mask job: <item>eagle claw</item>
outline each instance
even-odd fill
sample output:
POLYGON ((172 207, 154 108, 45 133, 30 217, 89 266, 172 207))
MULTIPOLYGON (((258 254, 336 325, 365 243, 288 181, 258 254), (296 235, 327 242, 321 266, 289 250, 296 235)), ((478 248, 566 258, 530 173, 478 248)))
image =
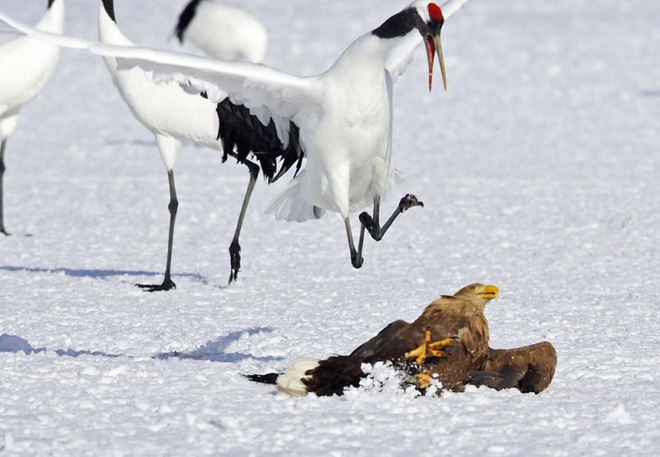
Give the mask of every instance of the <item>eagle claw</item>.
POLYGON ((453 342, 453 338, 447 338, 439 341, 431 342, 431 332, 427 330, 425 334, 424 343, 417 348, 406 353, 406 358, 415 358, 415 360, 418 365, 422 365, 427 358, 436 357, 442 357, 445 353, 444 348, 453 342))

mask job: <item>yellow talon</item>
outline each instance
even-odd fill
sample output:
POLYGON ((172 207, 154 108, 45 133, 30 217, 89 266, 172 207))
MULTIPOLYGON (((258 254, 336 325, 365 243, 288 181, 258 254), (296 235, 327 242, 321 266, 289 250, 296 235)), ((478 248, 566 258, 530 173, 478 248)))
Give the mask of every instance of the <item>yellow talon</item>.
POLYGON ((406 354, 406 358, 415 358, 418 365, 423 364, 426 359, 430 357, 442 357, 445 353, 442 349, 452 343, 452 339, 449 338, 431 343, 431 332, 427 330, 425 334, 424 343, 414 350, 410 351, 406 354))
POLYGON ((427 389, 431 384, 431 376, 430 374, 426 372, 422 372, 415 375, 417 388, 423 389, 427 389))

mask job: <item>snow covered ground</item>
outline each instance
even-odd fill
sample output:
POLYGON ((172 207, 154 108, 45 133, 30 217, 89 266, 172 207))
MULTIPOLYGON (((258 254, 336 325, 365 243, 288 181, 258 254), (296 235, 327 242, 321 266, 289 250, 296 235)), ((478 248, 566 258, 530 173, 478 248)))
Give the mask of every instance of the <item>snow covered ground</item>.
MULTIPOLYGON (((26 108, 7 149, 6 223, 13 236, 0 238, 0 374, 0 455, 432 455, 651 456, 660 453, 659 305, 660 259, 660 36, 660 2, 645 0, 473 0, 446 24, 443 33, 450 91, 428 93, 422 49, 396 88, 394 148, 398 167, 407 178, 383 207, 388 212, 405 192, 416 193, 427 205, 404 214, 381 243, 367 242, 363 269, 351 268, 342 223, 336 215, 302 225, 275 222, 262 211, 281 186, 258 185, 243 233, 243 267, 237 284, 228 287, 228 247, 248 176, 243 167, 221 162, 217 153, 188 145, 180 154, 176 170, 180 203, 173 268, 176 291, 144 294, 133 283, 161 281, 164 267, 167 219, 167 179, 152 136, 134 120, 114 90, 100 58, 64 50, 57 72, 41 96, 26 108), (492 347, 512 347, 549 339, 558 350, 559 362, 553 384, 539 396, 479 389, 434 398, 363 388, 335 398, 286 398, 267 386, 248 383, 240 374, 281 370, 292 357, 347 353, 394 319, 414 319, 432 299, 475 281, 497 284, 502 295, 488 306, 492 347)), ((247 6, 267 24, 271 37, 267 63, 288 71, 307 75, 324 70, 351 41, 402 8, 407 1, 324 2, 254 0, 247 6)), ((118 20, 128 36, 145 45, 179 48, 169 37, 184 1, 117 1, 118 20)), ((96 1, 68 0, 67 32, 89 38, 96 36, 96 1)), ((2 0, 0 10, 33 23, 43 12, 46 1, 2 0)))

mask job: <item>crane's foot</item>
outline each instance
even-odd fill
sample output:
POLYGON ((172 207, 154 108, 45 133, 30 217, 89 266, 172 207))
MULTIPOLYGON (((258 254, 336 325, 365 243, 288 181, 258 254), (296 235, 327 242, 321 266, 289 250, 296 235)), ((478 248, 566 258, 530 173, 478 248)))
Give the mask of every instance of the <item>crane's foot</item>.
POLYGON ((355 269, 359 269, 362 267, 364 260, 362 256, 358 253, 356 253, 351 255, 351 261, 352 265, 355 269))
POLYGON ((448 346, 453 342, 452 338, 431 342, 431 332, 427 330, 425 334, 425 338, 424 343, 417 348, 406 353, 406 358, 414 358, 417 364, 421 366, 427 358, 436 357, 441 357, 445 355, 445 351, 443 349, 448 346))
POLYGON ((240 256, 241 248, 239 242, 235 239, 230 245, 229 250, 230 256, 231 272, 230 270, 229 284, 237 280, 238 272, 240 271, 241 263, 241 254, 240 256))
POLYGON ((424 208, 424 203, 418 200, 416 196, 412 194, 407 194, 399 201, 398 209, 401 213, 413 207, 419 206, 424 208))
POLYGON ((166 278, 161 285, 147 284, 136 284, 136 286, 147 292, 168 291, 176 288, 176 284, 168 278, 166 278))
POLYGON ((369 233, 372 238, 376 241, 380 241, 396 218, 402 213, 413 207, 417 206, 424 207, 424 203, 420 201, 412 194, 406 194, 400 201, 397 207, 386 223, 382 226, 370 215, 366 212, 364 212, 359 215, 359 219, 362 225, 369 233))
MULTIPOLYGON (((2 213, 2 209, 0 207, 0 234, 3 234, 7 236, 10 236, 10 233, 6 231, 4 224, 4 218, 2 213)), ((0 198, 2 198, 1 194, 0 196, 0 198)))

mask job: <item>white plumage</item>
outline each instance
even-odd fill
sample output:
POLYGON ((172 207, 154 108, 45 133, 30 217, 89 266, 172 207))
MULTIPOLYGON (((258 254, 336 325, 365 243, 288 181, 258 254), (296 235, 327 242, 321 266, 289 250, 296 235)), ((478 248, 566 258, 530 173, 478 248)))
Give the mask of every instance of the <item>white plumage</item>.
MULTIPOLYGON (((187 92, 175 82, 155 82, 152 72, 137 67, 121 68, 116 58, 111 56, 103 56, 105 62, 115 86, 135 117, 139 121, 156 136, 163 161, 168 172, 174 169, 177 154, 180 147, 180 141, 192 141, 217 150, 222 151, 221 145, 217 140, 219 122, 216 111, 216 104, 206 99, 187 92)), ((102 43, 124 46, 136 46, 121 31, 114 19, 114 13, 109 14, 102 0, 101 0, 98 19, 99 37, 102 43)))
POLYGON ((299 397, 307 395, 307 386, 303 383, 303 379, 311 378, 305 373, 319 366, 319 359, 301 357, 295 359, 290 362, 286 371, 278 376, 276 380, 277 389, 284 394, 294 397, 299 397))
MULTIPOLYGON (((168 174, 170 201, 168 206, 170 217, 167 258, 163 283, 159 285, 139 285, 149 291, 166 290, 176 287, 171 278, 171 270, 174 230, 178 204, 174 175, 174 168, 181 141, 191 141, 218 150, 223 150, 218 139, 219 121, 216 111, 216 104, 200 96, 188 93, 176 83, 172 82, 155 83, 151 72, 145 71, 138 67, 128 68, 120 68, 116 58, 104 55, 104 60, 114 84, 136 119, 154 134, 162 159, 168 174)), ((113 2, 100 0, 98 21, 99 35, 101 42, 121 46, 136 46, 133 42, 123 35, 115 20, 113 2)))
POLYGON ((224 60, 246 61, 260 63, 264 60, 268 41, 268 35, 265 27, 258 19, 246 11, 238 7, 209 0, 191 0, 182 11, 175 32, 178 39, 181 43, 190 42, 212 57, 224 60))
MULTIPOLYGON (((110 46, 91 42, 79 42, 75 46, 84 47, 97 54, 116 58, 122 68, 138 68, 158 74, 162 81, 176 81, 182 85, 206 92, 211 100, 218 101, 227 94, 233 103, 244 105, 263 120, 271 120, 278 126, 277 131, 282 135, 289 123, 299 129, 300 141, 306 156, 306 168, 275 201, 271 207, 278 217, 291 220, 319 217, 325 211, 337 212, 344 221, 353 265, 358 269, 362 264, 361 252, 365 228, 376 241, 381 238, 395 218, 406 209, 419 204, 414 197, 407 194, 382 228, 379 221, 380 199, 393 187, 394 167, 391 147, 393 82, 404 70, 418 44, 423 41, 426 46, 429 68, 429 85, 431 85, 434 57, 437 53, 445 82, 440 37, 440 31, 445 19, 458 10, 468 0, 451 0, 440 7, 431 0, 418 0, 386 21, 379 27, 357 39, 324 74, 310 77, 298 77, 269 68, 248 63, 228 62, 143 48, 110 46), (360 215, 361 229, 359 246, 355 248, 349 219, 351 212, 360 210, 373 202, 373 217, 365 212, 360 215)), ((46 38, 66 45, 68 39, 46 38)), ((26 33, 39 34, 24 27, 26 33)))
MULTIPOLYGON (((226 95, 215 89, 214 101, 201 96, 199 91, 189 92, 173 81, 156 81, 153 72, 135 66, 129 67, 122 66, 122 60, 106 54, 104 59, 116 87, 137 120, 153 133, 167 171, 170 190, 170 202, 168 206, 170 215, 168 246, 165 276, 162 284, 140 286, 150 291, 168 290, 176 286, 171 278, 171 269, 173 245, 174 227, 178 205, 174 176, 175 161, 182 141, 191 141, 222 152, 220 116, 217 103, 226 99, 226 95)), ((130 47, 136 46, 120 31, 115 19, 113 0, 101 0, 98 22, 101 43, 130 47)), ((250 169, 250 179, 239 220, 230 249, 231 267, 230 282, 236 279, 240 268, 240 253, 239 236, 246 208, 260 168, 246 159, 238 157, 250 169)), ((226 150, 225 155, 235 155, 234 150, 226 150)), ((267 177, 274 179, 273 174, 263 170, 267 177)))
MULTIPOLYGON (((26 36, 21 36, 10 41, 0 44, 0 198, 0 233, 8 234, 4 226, 3 205, 3 194, 4 156, 8 139, 16 129, 21 108, 35 97, 45 85, 55 70, 59 55, 59 46, 26 36)), ((48 4, 48 9, 40 21, 35 25, 35 29, 53 33, 62 33, 64 24, 65 0, 50 0, 48 4)))

